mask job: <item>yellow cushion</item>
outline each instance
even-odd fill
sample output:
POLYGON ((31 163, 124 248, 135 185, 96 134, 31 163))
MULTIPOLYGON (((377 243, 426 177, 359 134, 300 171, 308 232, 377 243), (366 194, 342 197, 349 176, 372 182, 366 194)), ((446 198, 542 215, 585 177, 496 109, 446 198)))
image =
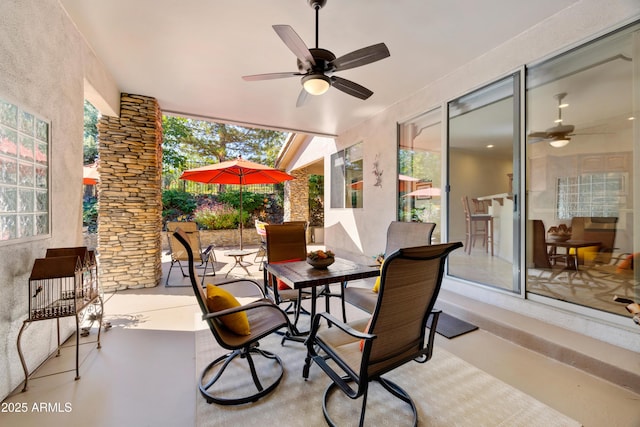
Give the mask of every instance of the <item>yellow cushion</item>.
MULTIPOLYGON (((214 312, 241 306, 237 299, 229 292, 215 285, 207 284, 207 306, 210 312, 214 312)), ((246 312, 239 312, 220 317, 220 319, 227 328, 238 335, 250 335, 250 328, 246 312)))
MULTIPOLYGON (((379 275, 376 279, 376 280, 372 289, 373 292, 377 293, 379 292, 380 282, 381 279, 379 275)), ((384 260, 383 260, 380 265, 380 268, 381 270, 384 263, 384 260)))
MULTIPOLYGON (((578 260, 579 264, 586 264, 588 265, 593 263, 595 259, 598 254, 599 246, 589 246, 591 247, 578 248, 578 260)), ((569 255, 576 255, 576 252, 574 248, 569 249, 569 255)))

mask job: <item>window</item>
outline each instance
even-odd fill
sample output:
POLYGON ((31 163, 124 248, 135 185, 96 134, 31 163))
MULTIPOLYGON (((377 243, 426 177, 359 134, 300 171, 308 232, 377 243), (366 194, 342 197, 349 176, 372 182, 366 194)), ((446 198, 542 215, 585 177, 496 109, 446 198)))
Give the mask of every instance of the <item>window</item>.
POLYGON ((0 241, 7 241, 49 234, 49 193, 48 158, 50 124, 16 105, 0 99, 0 241))
POLYGON ((358 143, 342 151, 336 153, 331 156, 331 208, 363 208, 363 166, 362 143, 358 143))
POLYGON ((574 217, 618 217, 621 209, 626 209, 625 184, 625 174, 619 173, 600 173, 598 174, 587 174, 575 177, 566 177, 558 178, 557 218, 561 220, 569 220, 574 217))

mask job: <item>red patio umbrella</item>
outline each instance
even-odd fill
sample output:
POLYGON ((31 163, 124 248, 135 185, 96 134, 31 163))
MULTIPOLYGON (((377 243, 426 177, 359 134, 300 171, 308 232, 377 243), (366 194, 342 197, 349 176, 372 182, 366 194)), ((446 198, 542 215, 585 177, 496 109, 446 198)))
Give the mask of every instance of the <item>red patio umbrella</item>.
POLYGON ((280 170, 256 163, 244 160, 240 157, 236 159, 192 169, 186 170, 181 174, 180 179, 209 184, 225 184, 240 185, 240 250, 243 246, 242 239, 243 226, 242 215, 242 186, 249 184, 270 184, 281 183, 288 180, 294 179, 294 177, 280 170))
POLYGON ((99 175, 97 169, 97 164, 83 166, 83 185, 96 185, 99 180, 99 175))
POLYGON ((404 195, 403 197, 436 197, 441 195, 441 191, 440 188, 428 187, 429 188, 425 188, 419 189, 404 195))

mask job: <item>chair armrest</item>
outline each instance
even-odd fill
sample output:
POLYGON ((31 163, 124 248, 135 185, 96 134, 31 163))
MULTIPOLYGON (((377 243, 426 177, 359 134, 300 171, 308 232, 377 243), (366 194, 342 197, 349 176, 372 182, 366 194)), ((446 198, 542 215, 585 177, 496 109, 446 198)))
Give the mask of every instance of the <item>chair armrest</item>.
POLYGON ((353 328, 349 325, 339 320, 335 317, 329 313, 322 312, 315 315, 309 337, 308 339, 310 339, 316 335, 318 330, 321 318, 325 318, 328 322, 335 326, 347 334, 356 338, 368 340, 375 339, 378 335, 361 332, 353 328))

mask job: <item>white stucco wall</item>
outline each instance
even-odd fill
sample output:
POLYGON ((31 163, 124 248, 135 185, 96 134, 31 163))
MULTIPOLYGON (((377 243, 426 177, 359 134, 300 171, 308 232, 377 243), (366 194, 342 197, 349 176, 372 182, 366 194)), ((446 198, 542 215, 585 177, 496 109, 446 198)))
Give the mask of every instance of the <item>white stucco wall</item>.
MULTIPOLYGON (((391 107, 382 113, 339 135, 336 144, 338 151, 360 141, 364 142, 364 209, 325 209, 325 244, 342 255, 354 259, 367 259, 384 248, 385 230, 390 221, 396 219, 396 167, 397 123, 442 105, 450 100, 493 81, 523 66, 554 55, 640 18, 640 3, 636 0, 605 1, 597 0, 584 0, 530 29, 526 29, 518 36, 426 87, 421 91, 391 107), (382 187, 375 187, 371 173, 376 154, 380 154, 380 169, 384 170, 382 187)), ((530 315, 623 347, 639 351, 640 344, 631 328, 611 326, 612 318, 597 320, 508 295, 504 295, 476 286, 446 279, 444 287, 476 299, 530 315)), ((325 177, 330 177, 329 157, 325 157, 325 177)))
MULTIPOLYGON (((14 103, 51 121, 50 163, 51 237, 24 243, 0 244, 0 373, 0 399, 6 396, 24 380, 16 346, 18 331, 27 317, 28 305, 28 279, 35 258, 44 257, 47 248, 77 246, 82 245, 82 207, 83 109, 85 78, 93 85, 94 95, 103 92, 103 108, 108 112, 117 111, 119 100, 114 103, 114 95, 119 92, 112 79, 88 49, 83 39, 56 0, 2 0, 0 6, 0 97, 14 103)), ((55 322, 50 320, 32 323, 23 334, 22 345, 29 369, 33 371, 57 346, 55 322)), ((62 320, 63 338, 75 330, 75 322, 70 317, 62 320)))

